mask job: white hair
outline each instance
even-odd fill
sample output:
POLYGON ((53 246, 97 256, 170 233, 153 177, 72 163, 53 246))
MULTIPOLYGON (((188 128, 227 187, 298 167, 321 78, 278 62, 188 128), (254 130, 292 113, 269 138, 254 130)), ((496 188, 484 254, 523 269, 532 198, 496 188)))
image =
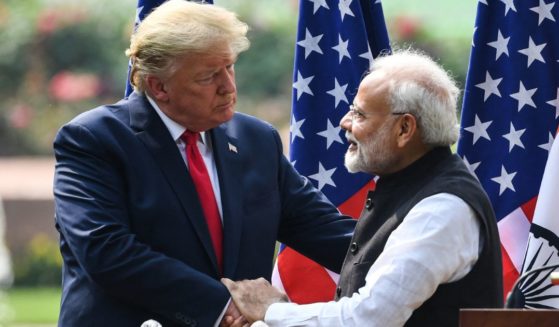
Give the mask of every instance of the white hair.
POLYGON ((434 146, 451 145, 457 141, 459 134, 459 128, 457 116, 457 102, 459 94, 459 89, 451 76, 428 56, 417 51, 408 49, 396 51, 390 54, 376 58, 371 67, 371 72, 382 70, 388 78, 388 99, 391 110, 396 113, 410 113, 416 117, 423 142, 428 145, 434 146))

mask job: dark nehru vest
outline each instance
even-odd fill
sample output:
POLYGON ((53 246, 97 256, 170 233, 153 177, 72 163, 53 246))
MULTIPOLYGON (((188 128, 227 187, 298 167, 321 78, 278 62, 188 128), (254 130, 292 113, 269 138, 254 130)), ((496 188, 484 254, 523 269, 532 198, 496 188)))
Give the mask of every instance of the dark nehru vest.
MULTIPOLYGON (((405 326, 458 326, 459 308, 490 308, 503 307, 502 275, 500 245, 496 223, 493 211, 487 196, 476 179, 470 173, 458 155, 453 155, 448 147, 440 147, 433 150, 400 172, 380 178, 374 191, 369 192, 366 203, 357 226, 343 265, 335 298, 350 296, 365 284, 365 277, 370 267, 381 253, 389 236, 405 218, 412 207, 425 198, 438 193, 449 193, 457 196, 466 202, 475 212, 481 224, 481 233, 480 244, 482 248, 478 261, 464 278, 452 283, 439 285, 434 295, 413 312, 405 326)), ((453 252, 453 244, 447 244, 448 250, 453 252)))

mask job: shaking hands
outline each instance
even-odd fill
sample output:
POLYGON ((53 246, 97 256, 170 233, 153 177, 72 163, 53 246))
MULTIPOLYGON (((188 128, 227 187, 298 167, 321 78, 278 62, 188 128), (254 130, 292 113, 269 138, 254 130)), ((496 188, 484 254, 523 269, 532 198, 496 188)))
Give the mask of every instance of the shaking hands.
MULTIPOLYGON (((228 288, 233 300, 226 312, 220 327, 247 327, 252 323, 257 321, 264 320, 265 315, 268 308, 271 304, 281 302, 288 302, 287 296, 282 292, 272 286, 268 281, 263 278, 252 280, 246 280, 235 282, 224 277, 221 282, 228 288), (234 309, 231 308, 233 305, 234 309)), ((254 326, 266 326, 262 325, 254 324, 254 326)))

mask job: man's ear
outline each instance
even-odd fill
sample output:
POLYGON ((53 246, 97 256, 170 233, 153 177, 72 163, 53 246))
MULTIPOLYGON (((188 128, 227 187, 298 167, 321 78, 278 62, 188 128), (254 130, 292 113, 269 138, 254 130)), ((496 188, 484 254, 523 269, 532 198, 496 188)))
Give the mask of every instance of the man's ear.
POLYGON ((416 136, 417 130, 417 121, 414 115, 409 114, 405 114, 400 117, 398 124, 399 132, 398 130, 397 141, 399 147, 403 147, 407 144, 416 136))
POLYGON ((146 78, 146 85, 148 93, 156 100, 164 102, 168 101, 168 94, 166 90, 165 84, 163 82, 159 77, 152 75, 148 75, 146 78))

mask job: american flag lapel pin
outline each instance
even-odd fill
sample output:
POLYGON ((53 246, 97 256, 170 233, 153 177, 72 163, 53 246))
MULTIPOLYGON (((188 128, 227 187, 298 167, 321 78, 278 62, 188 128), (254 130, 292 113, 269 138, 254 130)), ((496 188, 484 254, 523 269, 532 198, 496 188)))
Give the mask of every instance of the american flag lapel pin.
POLYGON ((229 151, 231 151, 235 153, 238 153, 237 147, 230 143, 228 143, 229 151))

